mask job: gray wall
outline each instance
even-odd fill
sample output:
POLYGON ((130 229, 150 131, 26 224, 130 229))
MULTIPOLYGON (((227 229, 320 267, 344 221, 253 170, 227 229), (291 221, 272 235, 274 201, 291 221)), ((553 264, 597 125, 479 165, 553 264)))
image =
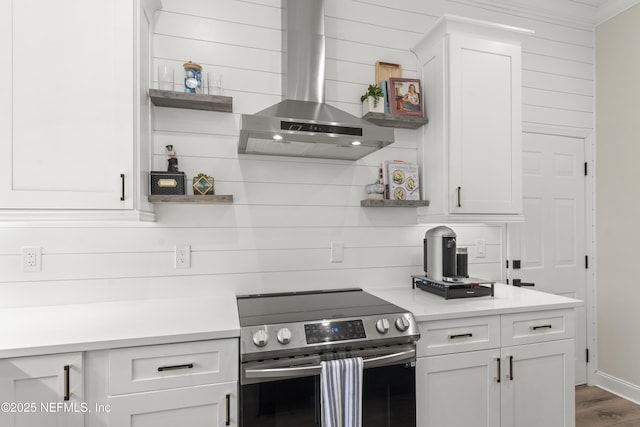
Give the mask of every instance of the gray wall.
POLYGON ((640 24, 640 6, 636 6, 596 28, 597 104, 597 172, 596 181, 597 205, 596 209, 597 245, 598 369, 604 377, 610 376, 628 383, 636 399, 640 401, 640 370, 637 365, 640 358, 640 342, 638 334, 640 289, 636 282, 633 269, 638 251, 636 243, 640 237, 638 222, 640 215, 640 193, 637 189, 640 178, 638 159, 640 155, 640 130, 638 119, 640 115, 640 24))

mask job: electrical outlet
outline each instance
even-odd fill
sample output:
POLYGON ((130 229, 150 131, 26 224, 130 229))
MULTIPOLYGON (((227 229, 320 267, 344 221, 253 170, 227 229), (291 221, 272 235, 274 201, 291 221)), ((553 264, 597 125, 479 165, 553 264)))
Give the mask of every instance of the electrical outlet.
POLYGON ((343 262, 344 260, 344 243, 341 241, 332 241, 331 244, 330 262, 335 263, 343 262))
POLYGON ((190 268, 190 245, 175 245, 175 269, 183 269, 190 268))
POLYGON ((22 254, 23 272, 41 272, 41 247, 37 246, 32 247, 22 247, 22 254))
POLYGON ((476 257, 479 258, 485 258, 486 256, 486 241, 483 239, 480 239, 476 240, 476 257))

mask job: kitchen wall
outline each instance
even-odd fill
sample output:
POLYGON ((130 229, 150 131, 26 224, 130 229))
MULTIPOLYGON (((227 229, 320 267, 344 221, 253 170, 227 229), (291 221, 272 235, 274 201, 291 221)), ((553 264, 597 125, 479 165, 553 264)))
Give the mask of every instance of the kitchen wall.
MULTIPOLYGON (((0 226, 0 307, 18 303, 43 304, 125 298, 152 298, 217 291, 248 292, 352 286, 370 287, 410 285, 409 275, 422 272, 422 238, 430 225, 417 225, 415 208, 362 208, 359 201, 365 197, 364 186, 376 179, 379 162, 390 158, 415 162, 419 131, 396 129, 396 143, 357 162, 250 156, 237 156, 239 114, 257 112, 281 99, 281 13, 279 0, 163 0, 163 8, 157 15, 153 63, 171 65, 180 80, 182 63, 191 60, 223 75, 224 94, 233 97, 234 114, 163 108, 155 108, 153 159, 156 170, 166 170, 165 144, 173 144, 178 154, 180 168, 190 177, 204 171, 216 179, 216 193, 234 195, 233 205, 162 205, 156 207, 156 223, 5 223, 0 226), (42 273, 19 273, 13 266, 21 264, 21 246, 42 246, 42 273), (174 269, 174 245, 191 244, 191 269, 174 269), (344 242, 344 263, 329 263, 329 248, 332 241, 344 242)), ((527 130, 562 128, 575 129, 586 132, 593 128, 593 27, 559 18, 489 6, 487 2, 468 0, 441 0, 392 2, 388 0, 326 0, 327 64, 326 101, 355 115, 361 115, 360 96, 374 79, 376 60, 401 63, 405 77, 416 77, 416 60, 410 49, 444 12, 533 29, 537 33, 523 45, 523 115, 527 130)), ((470 247, 470 274, 499 280, 503 277, 504 239, 502 226, 454 225, 461 246, 470 247), (475 257, 476 240, 487 240, 487 257, 475 257)))
POLYGON ((615 391, 640 402, 640 371, 637 364, 640 359, 640 343, 637 338, 638 334, 640 289, 633 278, 633 269, 629 269, 638 253, 636 237, 640 238, 638 223, 640 208, 640 194, 636 188, 640 175, 637 160, 640 156, 640 146, 638 142, 640 107, 639 99, 640 54, 637 48, 640 44, 640 6, 636 6, 596 28, 597 105, 597 137, 598 141, 596 186, 597 198, 596 221, 597 225, 598 343, 600 382, 615 391))

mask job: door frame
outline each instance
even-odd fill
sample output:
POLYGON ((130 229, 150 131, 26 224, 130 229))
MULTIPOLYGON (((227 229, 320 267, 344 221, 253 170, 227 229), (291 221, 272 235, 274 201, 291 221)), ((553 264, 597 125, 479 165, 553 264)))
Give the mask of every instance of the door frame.
MULTIPOLYGON (((587 384, 592 385, 596 382, 597 366, 597 338, 596 293, 596 259, 595 242, 596 236, 595 225, 595 169, 595 135, 593 129, 578 129, 559 126, 544 126, 529 124, 523 124, 523 133, 529 133, 577 138, 584 140, 585 158, 588 170, 585 183, 585 253, 588 257, 589 261, 586 277, 585 301, 586 319, 586 343, 589 350, 589 361, 587 365, 587 384)), ((508 243, 507 228, 506 223, 503 227, 503 266, 508 255, 508 243)), ((585 355, 576 355, 576 357, 585 357, 585 355)), ((505 268, 505 278, 507 273, 505 268)))

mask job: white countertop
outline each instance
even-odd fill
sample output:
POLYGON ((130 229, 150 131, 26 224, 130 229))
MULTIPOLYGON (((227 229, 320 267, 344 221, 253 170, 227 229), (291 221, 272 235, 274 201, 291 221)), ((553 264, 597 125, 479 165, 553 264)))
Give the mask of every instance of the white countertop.
POLYGON ((240 332, 235 295, 226 294, 222 295, 183 298, 134 300, 76 304, 11 308, 0 309, 0 358, 79 351, 202 340, 238 337, 240 332))
POLYGON ((367 291, 375 295, 412 312, 417 322, 436 320, 477 316, 546 310, 551 309, 572 308, 580 306, 584 303, 579 300, 512 286, 496 283, 493 297, 487 296, 446 300, 442 297, 417 288, 413 289, 409 286, 405 288, 391 288, 371 289, 367 291))
MULTIPOLYGON (((130 300, 0 309, 0 358, 16 357, 77 351, 85 351, 155 344, 239 337, 240 329, 235 295, 231 293, 184 298, 130 300)), ((582 301, 500 284, 495 284, 495 297, 483 297, 449 300, 409 286, 401 288, 366 289, 371 293, 412 312, 418 322, 432 320, 577 307, 582 305, 582 301)))

